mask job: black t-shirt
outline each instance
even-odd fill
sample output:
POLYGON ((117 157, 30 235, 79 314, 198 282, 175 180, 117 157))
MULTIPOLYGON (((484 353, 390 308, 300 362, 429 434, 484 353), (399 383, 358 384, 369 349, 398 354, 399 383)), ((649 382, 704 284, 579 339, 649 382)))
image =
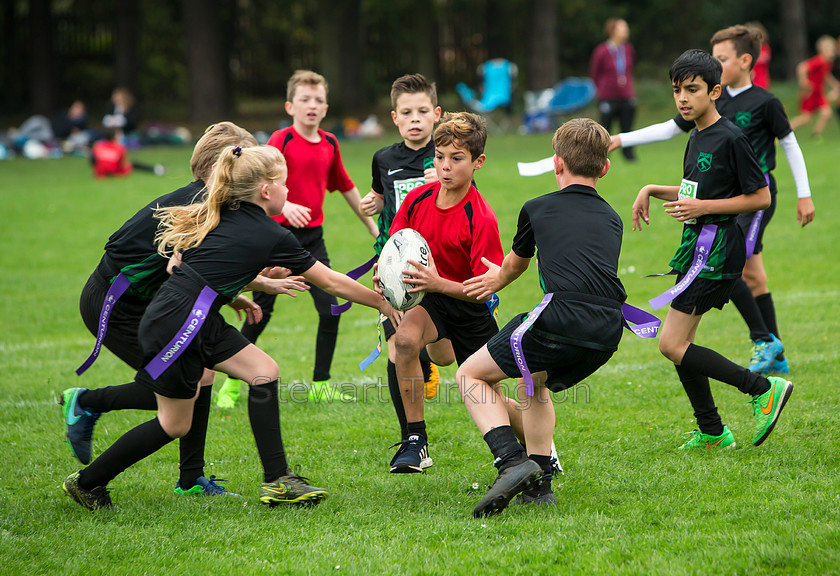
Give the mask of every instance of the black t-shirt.
POLYGON ((295 275, 303 274, 317 262, 308 251, 303 248, 293 234, 267 215, 261 207, 249 202, 242 202, 238 209, 226 209, 222 212, 218 226, 207 234, 201 244, 184 252, 182 260, 204 279, 211 288, 231 300, 267 266, 285 266, 295 275))
MULTIPOLYGON (((776 155, 775 140, 788 136, 792 131, 782 104, 772 93, 758 86, 753 86, 733 97, 729 95, 728 89, 724 88, 716 104, 718 112, 744 131, 752 147, 759 165, 764 173, 776 169, 776 155)), ((687 132, 694 128, 695 124, 677 115, 674 120, 681 129, 687 132)), ((775 187, 771 192, 775 193, 775 187)))
POLYGON ((100 262, 98 269, 109 282, 121 272, 130 280, 131 286, 126 293, 150 301, 161 285, 169 276, 166 270, 168 260, 158 255, 154 240, 159 222, 154 216, 154 208, 187 205, 200 200, 205 186, 204 181, 198 180, 186 186, 153 200, 122 225, 109 239, 105 247, 105 254, 100 262))
POLYGON ((555 296, 534 325, 535 329, 557 336, 566 341, 585 347, 600 349, 615 349, 621 337, 622 323, 619 305, 625 301, 626 293, 617 273, 623 230, 622 220, 611 206, 591 186, 571 185, 562 190, 541 196, 526 202, 520 212, 517 230, 511 250, 521 258, 530 258, 537 254, 540 282, 544 293, 576 293, 597 297, 589 302, 555 296), (601 298, 606 305, 596 303, 601 298))
MULTIPOLYGON (((683 178, 679 193, 679 198, 692 197, 704 200, 730 198, 743 194, 752 193, 767 185, 764 175, 759 166, 746 135, 726 118, 722 116, 717 122, 701 131, 693 129, 685 152, 683 178)), ((745 262, 745 246, 743 232, 735 224, 735 216, 727 214, 711 214, 685 222, 681 244, 669 265, 681 274, 687 272, 693 260, 694 248, 703 224, 718 224, 718 230, 705 267, 700 273, 700 277, 711 279, 727 279, 739 277, 745 262)))
POLYGON ((378 255, 390 236, 389 230, 394 217, 405 196, 416 187, 425 184, 424 170, 433 166, 435 148, 431 139, 428 144, 419 150, 412 150, 403 141, 379 150, 374 154, 372 164, 372 189, 383 197, 383 208, 378 220, 379 235, 373 247, 378 255))

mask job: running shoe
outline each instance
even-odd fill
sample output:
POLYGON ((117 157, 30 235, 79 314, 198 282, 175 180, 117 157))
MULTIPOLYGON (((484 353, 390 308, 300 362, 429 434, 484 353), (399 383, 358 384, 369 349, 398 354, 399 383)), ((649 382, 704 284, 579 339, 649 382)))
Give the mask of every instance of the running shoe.
POLYGON ((271 482, 262 484, 259 494, 260 502, 271 507, 283 504, 304 505, 314 505, 318 503, 328 495, 327 490, 309 485, 307 478, 298 475, 288 470, 286 474, 271 482))
POLYGON ((565 473, 563 468, 559 461, 559 454, 556 447, 555 443, 552 439, 550 454, 551 461, 553 473, 553 476, 564 475, 565 473))
POLYGON ((754 347, 750 363, 748 369, 752 372, 761 373, 768 369, 774 362, 777 355, 782 354, 784 350, 783 344, 775 335, 771 334, 771 341, 758 340, 754 341, 754 347))
POLYGON ((397 452, 392 459, 390 465, 390 473, 420 473, 432 466, 433 462, 429 455, 427 439, 417 434, 411 434, 407 439, 393 446, 400 446, 397 452))
POLYGON ((535 486, 542 475, 542 471, 539 465, 531 459, 527 458, 520 463, 506 468, 500 472, 488 491, 473 510, 473 516, 477 518, 497 514, 503 511, 514 497, 522 491, 535 486))
POLYGON ((756 426, 753 444, 757 447, 764 442, 774 428, 782 410, 793 392, 793 384, 785 378, 767 377, 772 387, 764 394, 753 396, 752 402, 754 414, 756 418, 756 426))
POLYGON ((718 436, 714 436, 703 433, 699 430, 695 430, 684 434, 683 438, 687 441, 679 447, 679 450, 688 450, 704 448, 706 449, 719 448, 734 448, 736 445, 734 437, 728 427, 724 426, 723 433, 718 436))
POLYGON ((436 364, 429 362, 429 375, 424 381, 424 399, 434 399, 438 393, 440 384, 440 372, 438 367, 436 364))
POLYGON ((186 490, 181 488, 180 481, 177 482, 174 491, 175 495, 192 495, 215 496, 232 496, 237 497, 241 495, 229 491, 216 483, 227 481, 212 475, 208 478, 204 476, 200 476, 196 481, 194 486, 186 490))
POLYGON ((557 501, 551 487, 551 481, 554 473, 550 474, 544 474, 537 482, 536 486, 523 490, 517 497, 515 501, 517 505, 527 504, 550 505, 556 505, 557 501))
POLYGON ((79 470, 66 478, 63 484, 63 491, 76 502, 89 510, 94 510, 102 508, 112 508, 112 504, 109 492, 104 486, 96 487, 91 490, 86 490, 80 487, 78 483, 80 472, 79 470))
POLYGON ((326 380, 323 381, 313 381, 310 386, 308 395, 310 400, 314 402, 326 402, 331 403, 337 400, 341 402, 350 403, 357 401, 352 395, 342 392, 335 388, 326 380))
POLYGON ((71 388, 64 390, 57 402, 61 405, 66 428, 66 440, 74 457, 78 459, 82 464, 88 464, 91 460, 91 446, 94 427, 101 414, 82 408, 79 404, 79 397, 89 389, 83 388, 71 388))
POLYGON ((782 356, 782 358, 777 357, 773 363, 763 374, 789 374, 790 370, 788 362, 786 357, 782 356))
POLYGON ((241 381, 234 378, 228 377, 223 384, 218 393, 216 401, 217 406, 222 409, 233 409, 237 404, 240 397, 240 387, 241 381))

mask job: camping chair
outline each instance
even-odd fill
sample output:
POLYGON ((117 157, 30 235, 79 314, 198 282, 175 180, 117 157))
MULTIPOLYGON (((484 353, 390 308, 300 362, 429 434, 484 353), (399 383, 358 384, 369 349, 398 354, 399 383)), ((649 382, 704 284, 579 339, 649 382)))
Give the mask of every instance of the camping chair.
POLYGON ((570 77, 556 85, 554 88, 542 91, 538 93, 530 92, 525 94, 526 112, 523 121, 524 131, 529 132, 549 131, 552 125, 559 124, 559 117, 583 109, 594 99, 596 92, 594 84, 590 78, 584 77, 570 77))
POLYGON ((478 74, 482 81, 483 87, 481 98, 477 98, 475 92, 464 83, 457 83, 456 91, 466 106, 475 112, 484 116, 490 124, 494 124, 488 113, 498 109, 504 109, 509 116, 512 112, 514 81, 518 73, 516 65, 507 60, 499 58, 485 62, 478 69, 478 74))

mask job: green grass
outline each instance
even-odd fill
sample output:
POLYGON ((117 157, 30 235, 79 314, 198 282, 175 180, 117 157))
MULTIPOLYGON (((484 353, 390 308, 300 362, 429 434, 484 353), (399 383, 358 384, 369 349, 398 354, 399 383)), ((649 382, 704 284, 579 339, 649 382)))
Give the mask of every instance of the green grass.
MULTIPOLYGON (((500 517, 474 521, 470 511, 494 477, 491 456, 458 398, 453 368, 443 368, 444 389, 426 408, 435 466, 425 475, 391 476, 386 467, 397 432, 387 390, 376 385, 386 375, 382 359, 361 375, 356 365, 375 343, 373 312, 355 305, 343 318, 333 373, 335 383, 354 383, 366 396, 366 402, 322 406, 283 400, 281 416, 289 460, 316 484, 330 489, 330 497, 314 510, 266 509, 256 499, 261 473, 244 405, 228 413, 213 408, 208 436, 207 471, 223 478, 243 499, 188 499, 171 494, 177 475, 177 447, 174 443, 121 475, 110 486, 118 509, 90 514, 64 496, 59 485, 78 466, 65 446, 55 394, 67 386, 99 387, 130 381, 132 372, 107 351, 81 379, 72 373, 94 344, 79 318, 77 298, 109 235, 144 202, 188 182, 188 149, 150 149, 132 153, 136 158, 167 163, 171 171, 162 179, 138 173, 122 180, 96 181, 82 159, 1 162, 0 298, 0 391, 0 572, 8 574, 446 574, 650 574, 837 573, 840 556, 837 511, 840 501, 836 341, 840 311, 840 269, 837 264, 837 125, 834 119, 820 143, 800 135, 817 207, 817 220, 805 229, 796 227, 793 182, 781 152, 777 177, 782 194, 764 254, 796 390, 775 432, 761 448, 748 447, 753 418, 745 397, 727 385, 712 384, 720 410, 740 446, 733 451, 685 454, 676 450, 682 433, 693 428, 691 410, 673 369, 650 342, 627 335, 610 363, 557 403, 556 438, 567 475, 554 484, 560 506, 552 509, 509 509, 500 517)), ((488 162, 475 178, 499 217, 503 244, 508 250, 521 203, 555 188, 552 177, 520 178, 514 163, 550 155, 550 136, 491 135, 487 146, 488 162)), ((664 290, 669 281, 639 276, 664 271, 678 241, 679 225, 655 209, 649 229, 631 234, 628 220, 620 270, 632 304, 649 309, 646 300, 664 290)), ((277 360, 285 383, 310 379, 316 316, 309 297, 281 300, 281 312, 259 342, 277 360)), ((678 183, 685 138, 638 149, 639 163, 627 164, 619 154, 599 189, 626 220, 634 196, 643 183, 678 183)), ((327 243, 336 269, 348 270, 369 256, 371 241, 338 196, 327 199, 327 243)), ((746 328, 733 306, 704 318, 696 340, 746 364, 750 351, 746 328)), ((364 194, 369 183, 371 154, 390 140, 342 143, 346 165, 364 194)), ((535 304, 541 296, 533 271, 502 293, 501 322, 535 304)), ((96 429, 95 454, 150 415, 126 412, 104 415, 96 429)), ((671 117, 670 107, 648 111, 638 124, 671 117)))

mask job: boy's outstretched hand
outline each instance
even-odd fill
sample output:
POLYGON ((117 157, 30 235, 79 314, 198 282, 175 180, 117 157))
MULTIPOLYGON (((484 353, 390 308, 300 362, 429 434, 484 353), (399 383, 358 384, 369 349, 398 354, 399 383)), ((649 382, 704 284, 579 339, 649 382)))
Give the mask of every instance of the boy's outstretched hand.
POLYGON ((639 191, 636 199, 633 204, 632 209, 632 231, 641 231, 642 229, 641 223, 643 220, 645 224, 650 225, 650 220, 649 213, 650 197, 645 187, 639 191))
POLYGON ((485 300, 504 287, 500 280, 500 275, 501 267, 493 263, 486 258, 482 257, 481 262, 488 267, 488 270, 482 275, 468 279, 463 282, 464 288, 464 293, 468 296, 480 301, 485 300))

